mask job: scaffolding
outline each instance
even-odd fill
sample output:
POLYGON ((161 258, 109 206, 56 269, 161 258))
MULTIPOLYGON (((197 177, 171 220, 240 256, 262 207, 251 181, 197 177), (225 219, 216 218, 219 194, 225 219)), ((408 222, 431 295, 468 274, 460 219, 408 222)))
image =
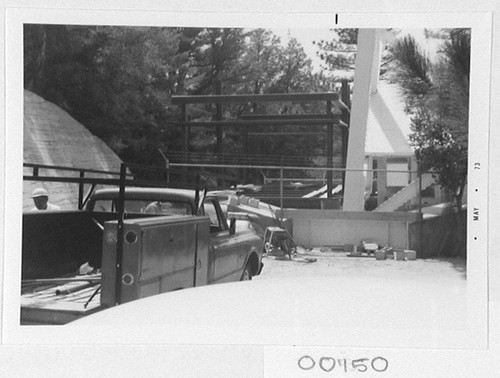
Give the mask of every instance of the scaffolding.
MULTIPOLYGON (((333 168, 333 143, 334 127, 341 127, 347 129, 348 124, 340 118, 347 119, 345 113, 349 112, 348 106, 344 103, 338 93, 329 92, 325 93, 300 93, 236 95, 172 96, 172 104, 181 106, 181 120, 175 124, 184 129, 183 158, 184 170, 183 181, 187 181, 188 171, 188 165, 190 161, 190 149, 191 127, 206 127, 215 129, 216 139, 216 155, 219 160, 222 153, 223 127, 238 127, 242 129, 244 162, 248 165, 249 147, 249 136, 267 136, 280 134, 268 131, 261 133, 249 131, 257 126, 269 127, 278 125, 283 126, 326 126, 326 132, 301 132, 297 135, 303 136, 324 134, 326 142, 326 168, 333 168), (265 102, 324 102, 324 113, 304 114, 258 114, 252 113, 242 114, 238 119, 224 120, 222 116, 223 112, 223 104, 255 104, 265 102), (188 118, 188 106, 193 104, 216 104, 216 112, 213 120, 193 121, 188 118), (332 112, 334 107, 338 109, 337 113, 332 112)), ((327 191, 331 195, 334 186, 332 170, 327 169, 326 173, 327 191)), ((343 145, 342 157, 346 156, 346 143, 345 132, 342 132, 343 145)), ((243 181, 247 175, 247 169, 243 167, 243 181)), ((343 162, 345 167, 345 158, 343 162)))

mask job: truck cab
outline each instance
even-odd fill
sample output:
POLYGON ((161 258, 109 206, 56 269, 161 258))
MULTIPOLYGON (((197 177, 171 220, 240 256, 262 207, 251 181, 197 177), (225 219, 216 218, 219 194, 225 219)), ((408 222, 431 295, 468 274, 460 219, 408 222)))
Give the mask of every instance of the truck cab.
MULTIPOLYGON (((192 286, 250 279, 261 272, 262 266, 262 240, 256 235, 250 222, 246 220, 236 222, 236 218, 228 219, 216 196, 209 194, 200 195, 196 190, 164 188, 130 188, 125 188, 123 195, 124 219, 132 218, 135 220, 125 221, 126 230, 135 228, 135 232, 142 235, 142 241, 134 246, 136 255, 141 255, 142 260, 133 266, 150 266, 151 260, 158 261, 160 255, 167 256, 173 248, 185 250, 184 255, 170 261, 170 266, 149 279, 157 282, 153 284, 154 288, 142 289, 138 285, 130 297, 142 297, 142 293, 163 293, 165 286, 170 291, 192 286), (151 226, 144 218, 158 217, 158 222, 169 222, 182 216, 203 217, 207 218, 209 223, 206 255, 203 247, 197 249, 195 259, 196 271, 191 283, 188 279, 173 285, 171 276, 169 284, 167 271, 184 259, 185 255, 194 253, 189 244, 194 236, 198 241, 198 247, 202 246, 205 241, 201 224, 187 235, 180 240, 172 232, 172 226, 166 231, 156 231, 157 244, 153 245, 149 242, 146 235, 151 226), (171 243, 177 239, 175 248, 171 243), (162 234, 169 234, 166 240, 162 234)), ((87 212, 113 212, 118 210, 119 189, 102 189, 93 194, 87 204, 87 212)), ((104 251, 103 256, 110 257, 111 262, 103 258, 103 280, 106 279, 106 270, 112 271, 115 257, 112 250, 116 247, 111 246, 109 252, 104 251)), ((152 268, 147 272, 141 272, 132 267, 133 273, 126 277, 136 279, 149 275, 152 268)), ((109 305, 117 299, 110 288, 108 301, 103 290, 103 301, 109 305)), ((112 287, 114 282, 121 285, 114 275, 107 287, 112 287)), ((126 240, 123 247, 132 248, 126 240)), ((117 227, 111 224, 107 227, 117 227)))
POLYGON ((63 324, 104 308, 157 294, 196 286, 249 279, 260 273, 262 266, 262 240, 254 231, 250 222, 245 220, 228 219, 216 196, 186 189, 134 187, 100 189, 92 193, 83 210, 68 210, 57 212, 27 212, 23 214, 23 241, 21 307, 21 324, 63 324), (78 271, 82 263, 94 268, 92 274, 81 275, 78 271), (72 288, 82 286, 82 282, 86 285, 85 294, 72 288))

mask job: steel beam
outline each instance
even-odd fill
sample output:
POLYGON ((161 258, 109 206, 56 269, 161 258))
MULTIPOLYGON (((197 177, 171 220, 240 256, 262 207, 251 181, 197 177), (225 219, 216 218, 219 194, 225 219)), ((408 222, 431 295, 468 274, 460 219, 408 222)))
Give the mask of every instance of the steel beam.
POLYGON ((324 93, 297 93, 275 94, 267 94, 235 95, 202 95, 196 96, 192 95, 172 96, 171 101, 173 105, 191 104, 200 103, 225 103, 268 102, 290 101, 301 102, 324 101, 336 101, 340 99, 338 93, 330 92, 326 92, 324 93))
POLYGON ((256 120, 234 120, 212 121, 196 121, 176 122, 175 125, 185 127, 197 127, 220 126, 233 126, 237 127, 246 126, 269 126, 273 125, 294 126, 326 125, 336 125, 340 124, 340 116, 329 118, 319 118, 303 120, 299 119, 292 119, 256 120))

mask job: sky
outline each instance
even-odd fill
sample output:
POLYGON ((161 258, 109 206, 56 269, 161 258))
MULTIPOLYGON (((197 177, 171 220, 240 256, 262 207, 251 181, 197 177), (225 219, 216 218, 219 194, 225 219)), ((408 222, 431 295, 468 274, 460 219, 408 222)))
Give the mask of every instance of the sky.
POLYGON ((319 71, 320 69, 321 60, 316 56, 317 46, 313 45, 313 41, 318 41, 322 39, 331 39, 334 34, 330 29, 270 29, 273 33, 281 38, 282 43, 286 45, 290 37, 296 38, 299 43, 303 46, 304 50, 309 57, 312 61, 315 71, 319 71))
MULTIPOLYGON (((316 56, 317 46, 313 45, 313 41, 325 40, 333 38, 334 32, 327 28, 321 29, 295 29, 269 29, 275 34, 280 37, 283 44, 286 45, 290 37, 295 37, 302 45, 306 53, 311 59, 316 72, 320 70, 321 60, 316 56)), ((435 39, 427 39, 424 35, 424 28, 419 29, 399 29, 396 37, 401 37, 408 34, 412 35, 425 51, 429 53, 430 57, 435 56, 439 45, 440 41, 435 39)))

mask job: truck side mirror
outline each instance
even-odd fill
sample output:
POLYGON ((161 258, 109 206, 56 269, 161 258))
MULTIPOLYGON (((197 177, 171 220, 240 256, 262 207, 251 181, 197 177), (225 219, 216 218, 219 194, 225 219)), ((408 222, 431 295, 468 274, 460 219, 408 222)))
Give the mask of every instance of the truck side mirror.
POLYGON ((236 218, 232 217, 231 219, 230 217, 230 224, 229 231, 230 235, 234 235, 236 230, 236 218))

